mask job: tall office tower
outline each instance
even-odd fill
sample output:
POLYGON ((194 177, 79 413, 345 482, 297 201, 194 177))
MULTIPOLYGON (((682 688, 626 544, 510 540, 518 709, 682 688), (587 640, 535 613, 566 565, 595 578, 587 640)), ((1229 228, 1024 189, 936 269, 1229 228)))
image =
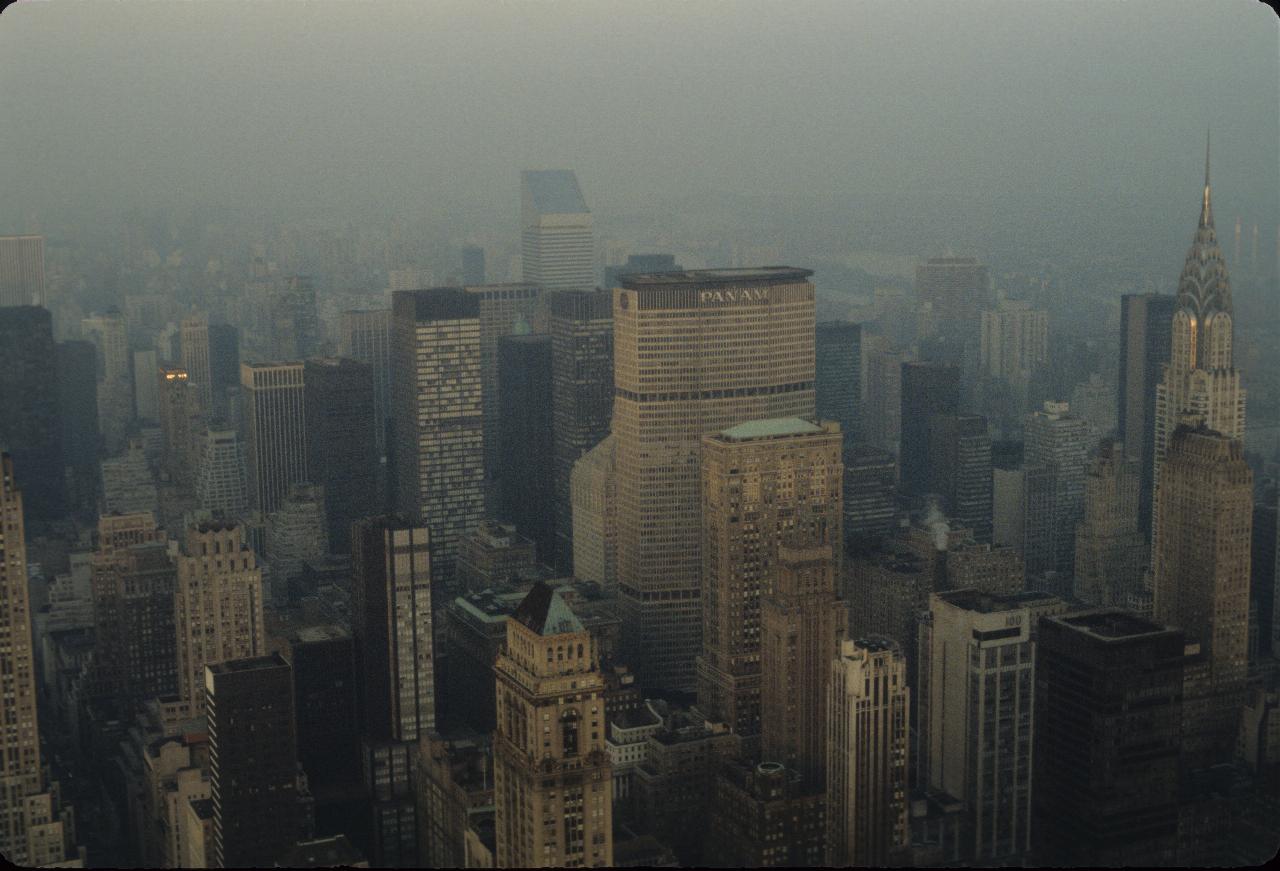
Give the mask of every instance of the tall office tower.
POLYGON ((1039 626, 1036 660, 1033 826, 1040 861, 1067 867, 1169 866, 1176 863, 1179 810, 1179 758, 1184 641, 1182 632, 1115 608, 1047 618, 1039 626))
POLYGON ((29 520, 58 520, 65 512, 64 460, 58 411, 57 372, 51 364, 55 356, 50 313, 45 309, 31 306, 0 307, 0 448, 12 455, 19 484, 23 489, 29 520))
POLYGON ((416 754, 416 743, 365 739, 360 742, 361 765, 366 797, 371 815, 368 848, 374 867, 421 868, 417 854, 417 816, 414 802, 413 765, 416 754))
MULTIPOLYGON (((701 654, 697 659, 696 682, 699 706, 709 720, 724 722, 738 735, 754 739, 762 733, 762 646, 761 602, 777 581, 779 547, 793 535, 830 545, 842 541, 842 436, 836 423, 815 424, 795 417, 746 422, 702 438, 701 475, 702 513, 692 526, 701 530, 701 654)), ((838 578, 840 547, 831 558, 838 578)), ((802 594, 799 589, 787 589, 788 600, 802 594)), ((814 580, 806 576, 792 579, 796 584, 814 580)), ((657 631, 671 633, 671 627, 659 625, 657 631)))
POLYGON ((91 343, 80 341, 58 342, 56 349, 57 392, 61 442, 70 486, 69 501, 79 509, 93 511, 97 505, 99 470, 99 439, 95 353, 91 343))
POLYGON ((568 170, 526 170, 521 173, 522 257, 522 280, 545 290, 589 290, 595 286, 595 257, 591 217, 573 171, 568 170))
POLYGON ((486 282, 485 251, 483 247, 471 245, 467 245, 462 248, 461 256, 462 260, 462 280, 464 285, 480 285, 486 282))
POLYGON ((132 354, 133 366, 133 378, 132 382, 135 405, 134 409, 136 418, 144 425, 158 423, 160 418, 159 393, 159 383, 156 375, 160 368, 157 354, 154 349, 136 350, 132 354))
POLYGON ((537 543, 539 560, 547 564, 553 563, 555 548, 554 511, 548 510, 554 500, 553 378, 552 337, 548 335, 516 335, 501 338, 498 347, 499 369, 499 434, 496 471, 500 490, 501 516, 537 543))
POLYGON ((1180 276, 1172 323, 1171 351, 1156 393, 1153 479, 1158 487, 1160 469, 1184 413, 1194 414, 1206 427, 1227 437, 1238 439, 1244 437, 1246 393, 1240 382, 1240 372, 1233 365, 1233 311, 1231 291, 1226 265, 1216 238, 1210 202, 1209 155, 1206 147, 1205 181, 1199 223, 1180 276))
POLYGON ((1244 460, 1242 442, 1204 428, 1183 428, 1176 431, 1158 473, 1155 510, 1157 526, 1153 548, 1153 611, 1155 620, 1184 629, 1190 641, 1197 641, 1208 662, 1208 693, 1216 699, 1216 712, 1204 726, 1214 753, 1230 755, 1247 669, 1250 551, 1252 528, 1252 472, 1244 460))
POLYGON ((929 423, 929 463, 932 481, 931 491, 940 495, 946 515, 952 523, 970 530, 978 543, 991 543, 993 527, 993 485, 992 444, 986 418, 978 415, 962 414, 933 415, 929 423))
POLYGON ((41 306, 46 304, 44 282, 44 237, 39 235, 0 236, 0 307, 41 306))
POLYGON ((138 512, 158 512, 158 493, 140 440, 133 440, 124 454, 115 458, 104 460, 101 465, 102 475, 103 510, 106 514, 119 513, 126 514, 138 512))
POLYGON ((1007 860, 1030 849, 1031 824, 1034 659, 1035 645, 1031 633, 1038 611, 1052 613, 1052 598, 1029 592, 1010 596, 988 596, 971 589, 931 594, 928 615, 921 616, 920 673, 918 692, 922 787, 948 794, 962 803, 964 814, 962 853, 974 861, 1007 860))
POLYGON ((611 763, 605 750, 604 685, 594 639, 555 590, 538 581, 506 623, 506 642, 494 667, 497 677, 497 728, 494 739, 495 866, 500 867, 607 867, 613 864, 611 763))
POLYGON ((210 663, 204 673, 204 689, 208 697, 209 767, 213 811, 211 865, 218 868, 271 867, 302 837, 301 807, 297 787, 297 753, 291 668, 279 653, 263 656, 210 663))
POLYGON ((690 690, 696 685, 694 662, 702 647, 700 450, 702 435, 752 421, 814 415, 814 289, 807 270, 782 266, 626 276, 615 291, 615 407, 612 427, 617 440, 618 494, 618 566, 625 644, 643 686, 690 690))
POLYGON ((1278 651, 1273 645, 1275 630, 1276 589, 1277 579, 1276 569, 1278 561, 1277 546, 1280 541, 1280 526, 1277 522, 1280 507, 1276 501, 1276 490, 1265 491, 1261 500, 1255 502, 1253 513, 1250 582, 1250 606, 1251 616, 1256 616, 1257 630, 1257 644, 1256 651, 1251 648, 1251 659, 1255 657, 1259 659, 1274 655, 1278 651))
POLYGON ((837 600, 839 538, 801 533, 780 546, 776 553, 776 567, 769 588, 762 592, 760 605, 761 745, 763 759, 778 761, 800 773, 805 790, 815 793, 823 791, 827 769, 827 720, 825 715, 831 674, 831 660, 844 638, 848 616, 843 602, 837 600))
POLYGON ((326 496, 322 487, 308 483, 291 485, 276 511, 266 517, 266 557, 271 569, 271 583, 270 598, 277 603, 284 603, 288 598, 289 582, 302 572, 304 564, 316 565, 328 554, 328 527, 325 510, 326 496))
POLYGON ((0 642, 0 713, 6 726, 0 733, 0 853, 16 866, 38 866, 68 860, 74 834, 70 812, 59 807, 55 784, 46 784, 41 760, 33 650, 22 495, 15 474, 14 461, 8 453, 0 453, 0 642))
POLYGON ((376 445, 380 457, 388 456, 387 429, 390 421, 392 404, 390 352, 390 341, 391 309, 343 311, 340 322, 339 354, 343 357, 360 361, 372 367, 374 380, 373 392, 376 445))
POLYGON ((210 327, 207 315, 197 314, 182 320, 180 327, 181 366, 187 372, 190 386, 194 393, 201 418, 207 420, 212 410, 213 388, 211 366, 210 327))
POLYGON ((739 868, 782 867, 821 867, 823 858, 825 833, 825 793, 807 789, 798 773, 777 762, 765 761, 758 764, 742 759, 734 759, 721 766, 714 776, 714 791, 700 824, 705 842, 705 862, 709 867, 739 868))
POLYGON ((617 493, 616 438, 609 436, 575 462, 571 478, 573 575, 579 579, 596 583, 606 590, 616 592, 617 576, 617 493))
POLYGON ((1046 311, 1031 308, 1029 302, 1018 300, 1005 300, 996 309, 982 311, 979 362, 979 373, 985 377, 1002 378, 1012 383, 1025 385, 1035 372, 1048 363, 1048 315, 1046 311))
POLYGON ((931 484, 929 456, 929 427, 931 416, 938 414, 956 414, 959 410, 960 388, 960 368, 956 365, 928 362, 903 362, 901 366, 901 436, 899 458, 901 492, 907 496, 919 496, 928 492, 931 484))
POLYGON ((129 426, 132 420, 133 404, 132 378, 129 366, 130 360, 125 322, 119 312, 113 309, 107 313, 83 319, 81 325, 83 337, 93 342, 97 355, 99 384, 98 389, 99 417, 106 453, 111 454, 119 450, 126 442, 129 426))
POLYGON ((376 411, 374 401, 374 371, 368 364, 345 358, 308 359, 304 364, 304 386, 309 475, 310 481, 323 487, 324 511, 327 518, 329 547, 335 553, 349 553, 351 524, 358 519, 379 513, 377 470, 379 463, 376 439, 376 411))
POLYGON ((457 289, 439 288, 431 290, 397 291, 393 297, 392 363, 394 370, 395 465, 397 476, 397 502, 400 512, 430 530, 431 568, 442 596, 452 595, 458 539, 477 525, 484 516, 484 473, 480 296, 457 289))
POLYGON ((884 349, 872 349, 866 353, 863 434, 871 445, 891 453, 896 457, 900 450, 902 418, 901 380, 902 366, 907 358, 903 352, 884 349))
POLYGON ((563 569, 571 569, 575 546, 572 538, 576 521, 572 511, 571 480, 575 463, 609 434, 614 401, 614 358, 612 296, 610 291, 557 291, 545 295, 552 345, 552 403, 554 450, 554 508, 557 549, 556 564, 563 569))
POLYGON ((227 324, 209 324, 208 335, 210 378, 212 401, 210 412, 211 420, 229 420, 232 410, 229 406, 228 391, 239 389, 240 367, 239 331, 235 326, 227 324))
POLYGON ((434 673, 431 551, 428 530, 393 516, 358 520, 353 529, 352 552, 352 626, 360 661, 364 733, 375 740, 413 742, 435 727, 434 673))
POLYGON ((1070 403, 1073 413, 1085 420, 1088 426, 1091 442, 1095 444, 1103 438, 1110 438, 1116 433, 1116 392, 1113 386, 1105 381, 1099 373, 1093 372, 1088 379, 1077 383, 1072 390, 1070 403))
POLYGON ((816 412, 819 418, 838 422, 844 435, 845 444, 851 444, 860 434, 861 416, 861 325, 841 320, 817 323, 815 332, 816 412))
POLYGON ((100 535, 100 549, 93 555, 91 578, 95 626, 97 630, 94 660, 95 676, 101 693, 123 704, 122 714, 128 715, 128 708, 159 697, 173 695, 177 688, 174 614, 176 573, 164 535, 153 526, 143 542, 124 547, 113 547, 109 536, 100 535))
POLYGON ((196 481, 196 494, 200 507, 219 517, 228 518, 239 517, 248 510, 249 495, 244 457, 237 433, 233 430, 207 430, 203 438, 196 481))
MULTIPOLYGON (((484 454, 486 479, 492 489, 500 464, 500 444, 501 438, 499 418, 500 387, 498 345, 502 337, 530 332, 531 325, 539 322, 541 288, 531 284, 497 284, 493 285, 467 286, 464 290, 479 299, 481 385, 485 443, 484 454)), ((491 509, 495 507, 498 500, 496 490, 488 494, 491 509)))
POLYGON ((178 694, 185 702, 192 717, 202 716, 205 705, 204 669, 208 664, 262 655, 266 649, 263 610, 262 574, 253 551, 246 543, 244 527, 231 521, 218 520, 197 523, 187 527, 182 548, 176 559, 178 572, 174 621, 177 633, 178 694))
POLYGON ((349 821, 327 819, 341 802, 333 800, 347 792, 359 781, 359 753, 358 678, 355 643, 351 634, 337 624, 300 627, 290 638, 288 658, 293 671, 294 701, 297 724, 298 760, 307 776, 310 789, 317 802, 317 829, 322 832, 330 830, 335 824, 346 827, 349 821))
POLYGON ((826 862, 828 866, 884 867, 911 841, 908 826, 909 719, 910 691, 907 685, 905 660, 898 644, 890 639, 870 638, 844 641, 830 664, 831 677, 824 715, 827 721, 827 813, 826 862))
POLYGON ((931 258, 916 268, 916 293, 919 302, 930 304, 939 336, 963 344, 967 343, 978 344, 982 313, 994 308, 995 300, 987 268, 972 257, 940 257, 931 258))
POLYGON ((1038 471, 1047 477, 1045 498, 1036 498, 1028 482, 1027 515, 1024 552, 1028 574, 1055 571, 1069 578, 1074 569, 1076 525, 1083 514, 1084 482, 1089 444, 1087 426, 1083 420, 1071 414, 1068 403, 1046 402, 1043 409, 1030 415, 1024 426, 1024 463, 1029 483, 1034 478, 1033 471, 1038 471), (1037 512, 1048 512, 1037 519, 1030 516, 1037 512))
POLYGON ((1083 516, 1077 527, 1074 590, 1075 596, 1084 602, 1098 606, 1125 606, 1130 596, 1141 588, 1149 557, 1148 538, 1139 528, 1140 461, 1126 457, 1123 444, 1105 439, 1100 445, 1098 456, 1090 463, 1084 484, 1083 516))
POLYGON ((320 336, 314 284, 311 276, 290 276, 283 284, 274 288, 268 298, 268 334, 270 353, 276 360, 298 360, 315 355, 319 349, 320 336))
POLYGON ((308 481, 306 415, 303 362, 293 363, 241 363, 241 382, 248 477, 252 506, 265 514, 276 510, 291 484, 308 481))
POLYGON ((896 525, 897 504, 896 489, 897 465, 893 454, 866 443, 846 444, 843 453, 844 478, 843 487, 844 511, 844 534, 848 540, 869 542, 887 536, 896 525))
POLYGON ((170 480, 183 487, 189 487, 194 482, 196 434, 200 419, 198 400, 185 369, 161 366, 158 375, 158 394, 162 440, 161 468, 170 480))

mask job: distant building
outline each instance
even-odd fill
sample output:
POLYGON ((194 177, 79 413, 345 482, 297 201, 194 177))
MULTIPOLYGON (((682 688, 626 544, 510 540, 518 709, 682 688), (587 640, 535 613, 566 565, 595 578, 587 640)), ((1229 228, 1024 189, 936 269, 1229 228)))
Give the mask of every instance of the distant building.
POLYGON ((161 366, 158 375, 158 394, 162 443, 161 466, 164 477, 186 490, 193 486, 196 469, 196 435, 200 427, 199 401, 186 370, 181 368, 161 366))
POLYGON ((1126 456, 1137 461, 1140 469, 1139 496, 1139 529, 1146 533, 1150 527, 1154 480, 1156 389, 1170 354, 1175 296, 1154 294, 1128 294, 1121 299, 1120 361, 1118 400, 1117 434, 1124 444, 1126 456))
POLYGON ((323 488, 307 483, 292 485, 277 510, 267 516, 266 531, 266 556, 271 569, 271 599, 281 605, 289 600, 289 582, 302 572, 304 565, 319 563, 329 553, 325 505, 326 500, 323 488))
POLYGON ((235 430, 208 430, 205 434, 199 461, 196 483, 196 494, 200 507, 222 517, 239 517, 248 510, 249 502, 246 468, 241 444, 235 430))
POLYGON ((208 324, 209 361, 212 404, 209 414, 212 422, 220 420, 230 422, 233 411, 229 392, 238 391, 240 367, 240 334, 237 327, 227 324, 208 324))
POLYGON ((464 285, 480 285, 486 283, 486 270, 485 249, 479 246, 465 245, 461 250, 463 281, 464 285))
POLYGON ((553 359, 552 337, 547 335, 514 335, 501 338, 498 344, 499 391, 497 475, 503 516, 537 544, 539 558, 548 565, 554 561, 556 542, 554 511, 548 509, 554 502, 553 359))
POLYGON ((991 543, 993 531, 993 475, 990 437, 987 419, 979 415, 959 414, 938 414, 929 420, 929 461, 932 484, 930 490, 941 497, 943 510, 950 521, 971 530, 976 540, 981 543, 991 543))
POLYGON ((1048 363, 1048 312, 1031 308, 1028 302, 1008 300, 1000 303, 995 310, 982 311, 979 372, 983 377, 1002 379, 1025 390, 1027 383, 1035 372, 1048 363))
POLYGON ((595 286, 595 256, 591 214, 585 203, 575 175, 571 170, 526 170, 521 172, 522 274, 523 281, 546 290, 589 290, 595 286))
POLYGON ((70 341, 56 344, 56 367, 58 383, 58 419, 61 425, 61 441, 64 461, 68 469, 69 503, 79 511, 91 513, 96 509, 99 486, 99 435, 94 348, 90 342, 70 341))
POLYGON ((954 365, 926 362, 903 362, 901 366, 901 440, 899 453, 900 487, 903 494, 909 496, 920 496, 928 492, 931 485, 929 455, 930 445, 929 426, 933 415, 957 414, 960 397, 960 368, 954 365))
POLYGON ((190 388, 195 395, 195 406, 199 417, 206 422, 213 411, 213 389, 211 363, 210 324, 206 315, 197 314, 182 320, 180 327, 181 368, 187 372, 190 388))
POLYGON ((304 386, 309 480, 322 488, 329 548, 336 554, 350 553, 351 524, 357 520, 380 513, 377 475, 379 468, 376 433, 375 378, 372 367, 359 361, 343 358, 308 359, 304 365, 304 386))
POLYGON ((277 509, 291 485, 308 481, 305 399, 303 362, 291 363, 241 363, 241 379, 249 483, 253 506, 267 515, 277 509))
POLYGON ((300 360, 318 354, 320 339, 314 280, 309 276, 289 276, 284 282, 273 287, 267 300, 269 354, 276 360, 300 360))
POLYGON ((846 446, 850 444, 861 434, 862 410, 861 392, 862 374, 861 325, 840 320, 817 323, 815 333, 815 393, 816 413, 819 418, 839 422, 846 446))
POLYGON ((1024 427, 1025 444, 1024 465, 1026 472, 1024 554, 1028 575, 1053 571, 1070 578, 1074 572, 1076 526, 1083 513, 1084 482, 1089 443, 1087 427, 1084 421, 1071 413, 1068 403, 1046 402, 1043 409, 1029 416, 1024 427))
POLYGON ((40 235, 22 235, 18 236, 0 236, 0 307, 45 306, 44 237, 40 235))
POLYGON ((847 539, 871 542, 887 535, 896 527, 897 507, 897 465, 893 454, 866 443, 848 444, 847 439, 843 454, 844 478, 843 492, 844 510, 844 532, 847 539))
POLYGON ((0 447, 13 457, 17 484, 21 486, 30 520, 49 521, 60 519, 66 510, 62 435, 58 411, 58 385, 51 317, 47 310, 29 305, 0 307, 0 447))
POLYGON ((390 337, 391 311, 387 309, 373 310, 354 310, 341 312, 339 328, 339 353, 342 357, 360 361, 370 366, 373 373, 373 385, 374 427, 377 451, 380 458, 388 456, 390 449, 387 443, 387 432, 392 414, 392 397, 390 373, 390 337))
POLYGON ((616 441, 613 436, 608 436, 574 463, 571 477, 573 573, 580 579, 596 583, 606 590, 617 590, 617 492, 616 441))
POLYGON ((993 309, 995 301, 987 267, 972 257, 935 257, 916 267, 916 294, 919 302, 930 306, 939 337, 960 345, 978 345, 982 312, 993 309))
POLYGON ((1126 457, 1121 443, 1104 440, 1100 445, 1099 454, 1090 464, 1085 479, 1082 517, 1077 527, 1074 575, 1074 595, 1082 601, 1097 606, 1125 606, 1132 594, 1140 590, 1149 561, 1149 541, 1140 526, 1140 461, 1126 457))
POLYGON ((869 349, 866 355, 863 433, 869 444, 898 456, 901 450, 902 416, 902 366, 907 358, 904 353, 885 349, 869 349))
POLYGON ((132 440, 126 452, 120 456, 105 460, 101 464, 103 503, 104 512, 126 514, 141 512, 159 513, 159 505, 157 489, 140 440, 132 440))

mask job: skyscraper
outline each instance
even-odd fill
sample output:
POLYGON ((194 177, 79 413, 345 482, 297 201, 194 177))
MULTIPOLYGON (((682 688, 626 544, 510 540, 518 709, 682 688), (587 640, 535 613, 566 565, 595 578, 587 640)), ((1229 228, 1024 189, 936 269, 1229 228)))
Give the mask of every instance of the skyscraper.
POLYGON ((318 351, 320 338, 314 282, 310 276, 289 276, 283 284, 273 288, 267 299, 269 353, 277 360, 298 360, 315 355, 318 351))
POLYGON ((231 521, 210 521, 188 526, 181 551, 176 558, 178 571, 174 622, 177 634, 178 693, 192 717, 202 716, 205 708, 205 668, 208 664, 262 655, 266 649, 263 616, 262 576, 253 551, 245 543, 243 527, 231 521))
POLYGON ((42 307, 24 306, 0 307, 0 449, 11 454, 30 520, 55 520, 65 512, 64 462, 58 412, 57 372, 53 364, 55 354, 50 313, 42 307))
POLYGON ((81 330, 84 338, 94 343, 97 355, 99 418, 107 455, 115 453, 126 443, 128 429, 133 417, 133 391, 128 342, 125 322, 118 310, 113 309, 104 314, 96 314, 81 321, 81 330))
POLYGON ((211 512, 216 516, 226 518, 240 517, 249 507, 249 494, 244 457, 237 433, 233 430, 207 430, 204 436, 196 482, 196 494, 200 507, 211 512))
POLYGON ((878 448, 891 452, 897 457, 901 449, 902 417, 902 366, 907 357, 904 353, 881 348, 871 348, 866 355, 865 392, 863 432, 869 443, 878 448))
POLYGON ((70 485, 69 502, 79 510, 91 512, 97 509, 99 466, 99 436, 94 349, 91 343, 82 341, 58 342, 56 349, 56 366, 58 386, 58 418, 61 425, 61 442, 70 485))
POLYGON ((1069 577, 1074 571, 1076 525, 1083 512, 1084 482, 1088 451, 1088 435, 1086 422, 1071 414, 1068 403, 1046 402, 1043 409, 1029 416, 1024 426, 1024 466, 1028 471, 1028 481, 1033 479, 1032 471, 1038 469, 1048 477, 1047 498, 1040 500, 1027 496, 1027 512, 1046 510, 1047 516, 1034 522, 1027 520, 1024 554, 1029 575, 1052 570, 1069 577))
POLYGON ((1074 578, 1074 596, 1085 602, 1098 606, 1126 606, 1131 594, 1139 591, 1148 562, 1149 540, 1139 527, 1140 461, 1126 456, 1120 442, 1105 440, 1100 444, 1099 455, 1090 463, 1084 482, 1083 515, 1077 527, 1074 578))
POLYGON ((846 445, 851 443, 860 435, 861 413, 861 325, 840 320, 817 323, 815 333, 816 387, 816 412, 819 418, 840 423, 846 445))
POLYGON ((431 553, 428 530, 393 516, 360 520, 353 530, 352 553, 353 560, 352 621, 361 675, 364 734, 379 741, 413 742, 435 727, 435 663, 433 626, 431 553))
POLYGON ((548 565, 553 562, 555 547, 554 512, 548 509, 554 501, 553 379, 552 339, 549 335, 514 335, 501 338, 498 347, 499 369, 499 428, 497 477, 500 489, 502 516, 537 543, 539 559, 548 565))
POLYGON ((208 697, 209 763, 213 814, 211 859, 214 867, 229 868, 274 866, 302 836, 301 807, 297 790, 297 752, 291 668, 278 652, 265 656, 210 663, 204 671, 202 687, 208 697))
POLYGON ((199 425, 199 407, 197 397, 186 370, 174 367, 161 367, 158 373, 158 397, 162 438, 161 469, 173 482, 185 488, 193 485, 196 468, 196 429, 199 425))
POLYGON ((972 257, 948 257, 931 258, 916 268, 916 291, 919 302, 930 304, 940 337, 962 345, 968 343, 975 345, 979 342, 981 312, 994 308, 994 297, 987 268, 972 257))
POLYGON ((1184 629, 1190 641, 1197 641, 1208 662, 1209 693, 1216 698, 1211 723, 1204 726, 1221 762, 1231 754, 1247 668, 1250 553, 1252 526, 1252 473, 1244 459, 1242 442, 1204 428, 1176 430, 1158 473, 1155 512, 1157 525, 1153 555, 1153 609, 1155 620, 1184 629))
POLYGON ((575 175, 571 170, 526 170, 521 173, 522 280, 545 290, 589 290, 595 286, 595 258, 591 214, 584 200, 575 175))
POLYGON ((391 311, 387 309, 343 311, 340 324, 339 355, 363 362, 372 367, 374 379, 373 393, 375 416, 375 431, 379 456, 384 457, 388 455, 387 430, 391 415, 390 337, 391 311))
POLYGON ((16 865, 39 865, 67 860, 72 832, 70 818, 57 807, 56 797, 45 791, 47 786, 42 766, 37 715, 37 693, 34 670, 23 505, 11 455, 0 452, 0 642, 0 710, 5 726, 0 735, 0 854, 16 865))
POLYGON ((267 516, 265 533, 266 555, 271 571, 269 598, 282 605, 289 599, 289 589, 293 580, 302 573, 305 564, 317 565, 329 551, 324 488, 308 483, 292 485, 276 510, 267 516))
POLYGON ((897 472, 896 461, 893 454, 866 443, 846 444, 843 454, 844 478, 843 494, 844 504, 844 534, 851 539, 872 540, 886 535, 894 528, 897 511, 896 484, 897 472))
POLYGON ((495 666, 497 677, 497 729, 494 739, 495 866, 502 867, 605 867, 613 865, 612 808, 612 777, 605 747, 604 686, 594 639, 555 590, 539 581, 506 622, 507 639, 495 666))
MULTIPOLYGON (((479 300, 481 387, 485 438, 484 457, 486 479, 491 489, 500 464, 500 450, 499 405, 501 392, 500 387, 498 346, 502 337, 529 332, 534 324, 540 324, 541 289, 535 285, 526 283, 467 286, 465 290, 479 300)), ((491 508, 496 507, 498 495, 496 490, 487 494, 491 508)))
POLYGON ((23 235, 19 236, 0 236, 0 307, 23 306, 42 306, 46 304, 44 282, 44 237, 39 235, 23 235))
POLYGON ((305 361, 303 374, 308 458, 307 468, 310 481, 323 487, 324 511, 328 526, 327 536, 330 549, 335 553, 349 553, 352 521, 379 513, 377 478, 379 459, 377 451, 374 371, 368 364, 345 358, 324 358, 305 361))
POLYGON ((1031 308, 1029 302, 1018 300, 1006 300, 995 309, 982 311, 979 365, 979 372, 986 377, 1001 378, 1024 387, 1032 375, 1048 361, 1048 312, 1031 308))
POLYGON ((467 245, 462 247, 462 280, 464 285, 480 285, 486 282, 485 251, 483 247, 472 245, 467 245))
MULTIPOLYGON (((734 732, 751 740, 759 737, 762 727, 762 601, 778 580, 780 545, 794 535, 806 542, 841 542, 841 434, 836 423, 819 425, 796 417, 746 422, 702 438, 702 551, 702 648, 696 664, 699 707, 709 719, 726 722, 734 732)), ((779 609, 791 608, 798 598, 819 594, 819 590, 788 589, 779 609)), ((840 549, 829 554, 832 571, 831 584, 838 575, 840 549)), ((807 574, 793 578, 792 586, 816 580, 807 574)), ((795 768, 797 761, 769 757, 795 768)), ((788 627, 780 623, 775 631, 786 636, 788 627)))
POLYGON ((981 415, 958 414, 933 415, 929 422, 931 490, 940 495, 946 515, 952 523, 970 529, 979 543, 991 543, 993 524, 993 477, 991 445, 987 419, 981 415))
POLYGON ((253 506, 265 514, 276 510, 291 485, 308 479, 304 370, 303 362, 291 363, 241 363, 241 382, 249 485, 253 506))
POLYGON ((573 537, 573 575, 579 579, 599 584, 606 590, 617 591, 617 494, 616 438, 609 436, 575 462, 571 481, 573 537))
POLYGON ((1233 305, 1227 269, 1214 229, 1209 178, 1209 154, 1206 146, 1205 177, 1199 223, 1180 276, 1172 322, 1170 355, 1155 397, 1154 476, 1158 488, 1159 471, 1184 413, 1194 414, 1209 428, 1230 439, 1244 437, 1246 394, 1233 363, 1233 305))
POLYGON ((612 296, 609 291, 555 291, 544 296, 549 319, 548 327, 552 338, 552 403, 554 454, 554 509, 558 567, 571 568, 574 551, 572 539, 575 523, 571 506, 570 482, 575 463, 609 434, 614 402, 614 354, 612 296))
POLYGON ((228 391, 239 387, 240 371, 239 331, 235 326, 226 324, 209 324, 208 330, 210 377, 213 405, 209 412, 213 421, 228 420, 231 410, 229 406, 228 391))
POLYGON ((796 531, 776 552, 776 568, 770 586, 762 592, 760 608, 761 758, 779 762, 799 773, 806 792, 821 794, 827 773, 827 703, 831 674, 831 661, 845 635, 847 616, 844 604, 837 599, 840 544, 824 530, 817 533, 796 531))
POLYGON ((887 638, 844 640, 832 660, 830 684, 824 713, 827 723, 827 808, 826 863, 831 866, 883 867, 889 863, 896 850, 909 844, 908 816, 909 728, 910 691, 907 685, 905 660, 897 643, 887 638))
POLYGON ((402 514, 430 530, 431 570, 444 596, 452 592, 458 539, 480 522, 484 513, 484 471, 480 297, 455 288, 439 288, 431 290, 399 291, 393 295, 392 351, 397 485, 397 503, 402 514))
POLYGON ((936 414, 954 414, 959 410, 960 382, 960 368, 954 365, 930 362, 903 362, 901 366, 901 437, 899 455, 901 493, 908 496, 920 496, 928 491, 931 483, 929 472, 929 426, 931 417, 936 414))
POLYGON ((814 289, 808 271, 785 266, 626 276, 614 293, 615 355, 615 402, 613 430, 617 440, 618 496, 618 570, 626 646, 643 685, 688 690, 695 686, 694 662, 701 647, 701 566, 699 460, 701 436, 749 421, 814 415, 814 289))
POLYGON ((1179 751, 1181 734, 1184 634, 1115 608, 1045 618, 1039 626, 1036 662, 1033 826, 1040 860, 1055 865, 1081 867, 1166 866, 1176 864, 1179 811, 1179 751))
POLYGON ((210 326, 206 315, 197 314, 182 320, 180 327, 181 366, 187 373, 190 387, 195 395, 196 406, 202 419, 207 420, 213 409, 213 389, 211 365, 210 326))

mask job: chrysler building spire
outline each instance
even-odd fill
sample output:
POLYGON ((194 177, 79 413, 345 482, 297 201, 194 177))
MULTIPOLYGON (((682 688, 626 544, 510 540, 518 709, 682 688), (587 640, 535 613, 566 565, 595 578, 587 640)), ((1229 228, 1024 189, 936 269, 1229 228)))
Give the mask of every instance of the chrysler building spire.
POLYGON ((1200 227, 1214 228, 1211 210, 1210 163, 1210 134, 1207 130, 1206 137, 1205 176, 1202 210, 1200 218, 1200 227))

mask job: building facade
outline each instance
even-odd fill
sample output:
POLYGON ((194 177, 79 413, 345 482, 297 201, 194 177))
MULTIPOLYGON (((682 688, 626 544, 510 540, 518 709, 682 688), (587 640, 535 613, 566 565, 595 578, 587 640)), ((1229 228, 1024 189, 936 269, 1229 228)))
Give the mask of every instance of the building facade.
POLYGON ((45 306, 44 237, 40 235, 21 235, 17 236, 0 236, 0 307, 35 306, 45 306))
POLYGON ((933 415, 948 415, 957 413, 960 399, 960 369, 955 365, 922 361, 901 363, 901 437, 899 453, 900 489, 904 495, 919 496, 928 492, 932 483, 930 472, 930 423, 933 415))
POLYGON ((571 170, 526 170, 521 172, 522 276, 522 281, 546 290, 589 290, 595 286, 595 258, 592 217, 583 197, 576 177, 571 170))
POLYGON ((303 362, 291 363, 241 363, 241 383, 248 477, 253 507, 267 515, 276 510, 287 493, 289 486, 308 480, 306 416, 303 362))
POLYGON ((304 365, 304 384, 309 480, 322 487, 329 546, 332 552, 343 554, 350 552, 351 525, 355 520, 380 513, 378 485, 379 456, 377 450, 375 391, 375 376, 372 367, 359 361, 342 358, 309 359, 304 365))
POLYGON ((815 337, 816 384, 816 413, 819 418, 839 422, 846 444, 850 444, 860 435, 862 366, 861 325, 843 321, 828 321, 816 324, 815 337))

